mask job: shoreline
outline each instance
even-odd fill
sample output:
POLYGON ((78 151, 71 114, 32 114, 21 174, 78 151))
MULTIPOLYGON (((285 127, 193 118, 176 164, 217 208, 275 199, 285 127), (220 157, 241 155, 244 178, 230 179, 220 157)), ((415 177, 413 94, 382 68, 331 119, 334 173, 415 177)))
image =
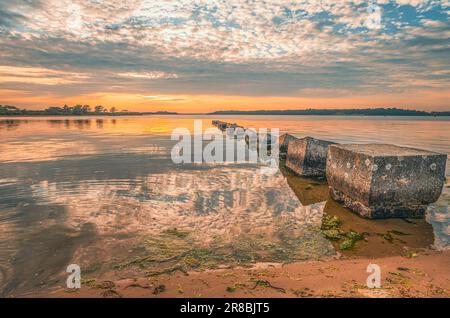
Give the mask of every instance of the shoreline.
POLYGON ((450 297, 450 279, 447 274, 450 263, 450 251, 425 250, 412 257, 392 256, 377 258, 358 258, 346 257, 323 261, 296 262, 287 264, 270 263, 260 264, 252 268, 239 268, 212 270, 199 272, 193 271, 185 274, 179 273, 152 278, 142 277, 124 279, 111 277, 100 281, 85 281, 80 290, 69 290, 62 288, 36 294, 32 296, 57 298, 66 297, 99 297, 106 298, 173 297, 252 298, 275 297, 301 298, 332 297, 380 298, 389 297, 431 297, 446 298, 450 297), (366 285, 368 264, 378 264, 381 269, 381 288, 369 289, 366 285))

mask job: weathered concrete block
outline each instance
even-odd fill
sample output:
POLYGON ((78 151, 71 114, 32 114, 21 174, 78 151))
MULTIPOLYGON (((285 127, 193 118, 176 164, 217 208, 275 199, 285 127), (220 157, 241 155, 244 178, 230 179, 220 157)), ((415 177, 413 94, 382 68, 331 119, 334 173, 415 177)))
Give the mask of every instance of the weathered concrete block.
POLYGON ((398 217, 411 218, 418 218, 423 217, 428 204, 436 201, 441 194, 445 179, 445 170, 447 155, 416 149, 387 145, 376 144, 360 145, 353 144, 349 145, 331 145, 328 152, 326 173, 331 195, 336 200, 342 202, 352 210, 367 218, 394 218, 398 217))
POLYGON ((287 133, 283 134, 279 137, 279 150, 280 154, 287 154, 288 149, 288 145, 289 141, 297 139, 296 137, 287 133))
POLYGON ((225 122, 218 120, 213 120, 212 123, 212 125, 216 126, 219 129, 223 131, 225 131, 227 127, 229 124, 225 122))
POLYGON ((333 142, 325 141, 309 137, 299 139, 295 139, 288 142, 288 150, 286 163, 285 165, 296 173, 302 176, 325 176, 326 164, 326 159, 329 145, 335 144, 333 142))

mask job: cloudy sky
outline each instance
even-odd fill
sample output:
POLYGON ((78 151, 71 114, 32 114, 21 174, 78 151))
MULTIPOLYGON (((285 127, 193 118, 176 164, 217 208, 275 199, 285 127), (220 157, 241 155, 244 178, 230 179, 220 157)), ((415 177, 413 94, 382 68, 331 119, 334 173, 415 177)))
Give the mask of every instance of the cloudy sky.
POLYGON ((0 103, 35 108, 67 104, 101 104, 131 110, 171 110, 189 112, 229 109, 263 109, 385 107, 393 106, 416 109, 450 110, 450 0, 383 0, 365 1, 305 0, 301 1, 273 0, 181 0, 177 1, 151 0, 0 0, 0 103))

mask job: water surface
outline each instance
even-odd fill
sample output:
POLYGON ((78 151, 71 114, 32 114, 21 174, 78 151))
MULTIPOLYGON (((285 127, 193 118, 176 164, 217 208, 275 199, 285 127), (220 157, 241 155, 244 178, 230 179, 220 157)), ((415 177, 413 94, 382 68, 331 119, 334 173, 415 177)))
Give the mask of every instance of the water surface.
POLYGON ((0 133, 2 140, 0 147, 0 294, 10 296, 64 285, 66 267, 73 263, 80 264, 84 277, 148 275, 152 276, 179 271, 250 265, 257 262, 285 262, 314 259, 326 259, 336 255, 337 243, 326 239, 320 229, 325 215, 339 215, 348 231, 368 232, 369 240, 358 243, 354 250, 361 255, 399 253, 407 248, 421 248, 433 245, 442 249, 450 244, 450 224, 448 210, 448 184, 440 201, 431 208, 427 216, 428 222, 417 220, 412 224, 399 220, 368 221, 355 216, 328 197, 326 181, 299 178, 284 171, 268 176, 258 166, 250 164, 195 164, 175 165, 169 156, 174 142, 169 139, 173 128, 185 127, 193 131, 193 119, 202 119, 204 129, 210 127, 212 118, 233 121, 247 127, 277 128, 300 137, 306 135, 341 142, 369 142, 392 143, 450 154, 450 118, 392 118, 280 116, 223 116, 219 118, 204 116, 175 116, 147 117, 42 118, 0 118, 0 133), (406 232, 407 236, 398 238, 384 246, 383 236, 388 229, 406 232), (369 248, 378 239, 382 248, 369 248))

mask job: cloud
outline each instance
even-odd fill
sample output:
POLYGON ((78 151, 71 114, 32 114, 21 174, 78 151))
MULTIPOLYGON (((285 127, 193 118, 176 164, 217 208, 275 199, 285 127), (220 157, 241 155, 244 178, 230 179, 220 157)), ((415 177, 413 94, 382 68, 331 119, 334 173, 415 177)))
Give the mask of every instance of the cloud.
POLYGON ((171 74, 163 72, 159 72, 155 71, 157 72, 134 72, 118 73, 117 75, 121 77, 135 78, 142 79, 165 79, 178 78, 178 74, 171 74))
POLYGON ((66 72, 44 68, 32 67, 19 67, 0 65, 0 83, 15 83, 28 84, 51 85, 58 85, 71 84, 84 81, 90 77, 86 74, 70 72, 66 72))
POLYGON ((0 74, 0 88, 27 91, 39 91, 41 85, 47 85, 46 92, 60 96, 71 94, 89 94, 97 92, 123 91, 144 96, 170 96, 174 94, 210 94, 295 96, 302 92, 327 91, 377 93, 410 93, 418 89, 449 90, 448 61, 450 29, 448 20, 449 2, 433 0, 374 0, 369 3, 380 8, 374 11, 365 1, 304 0, 300 1, 282 0, 253 1, 231 0, 191 0, 169 1, 138 0, 122 1, 71 0, 11 1, 0 0, 0 58, 3 65, 29 69, 0 74), (42 75, 36 75, 33 68, 46 70, 42 75), (373 12, 381 14, 379 22, 373 12))
POLYGON ((156 95, 144 95, 143 98, 156 101, 163 101, 172 102, 185 101, 186 99, 187 98, 174 97, 170 96, 156 95))

